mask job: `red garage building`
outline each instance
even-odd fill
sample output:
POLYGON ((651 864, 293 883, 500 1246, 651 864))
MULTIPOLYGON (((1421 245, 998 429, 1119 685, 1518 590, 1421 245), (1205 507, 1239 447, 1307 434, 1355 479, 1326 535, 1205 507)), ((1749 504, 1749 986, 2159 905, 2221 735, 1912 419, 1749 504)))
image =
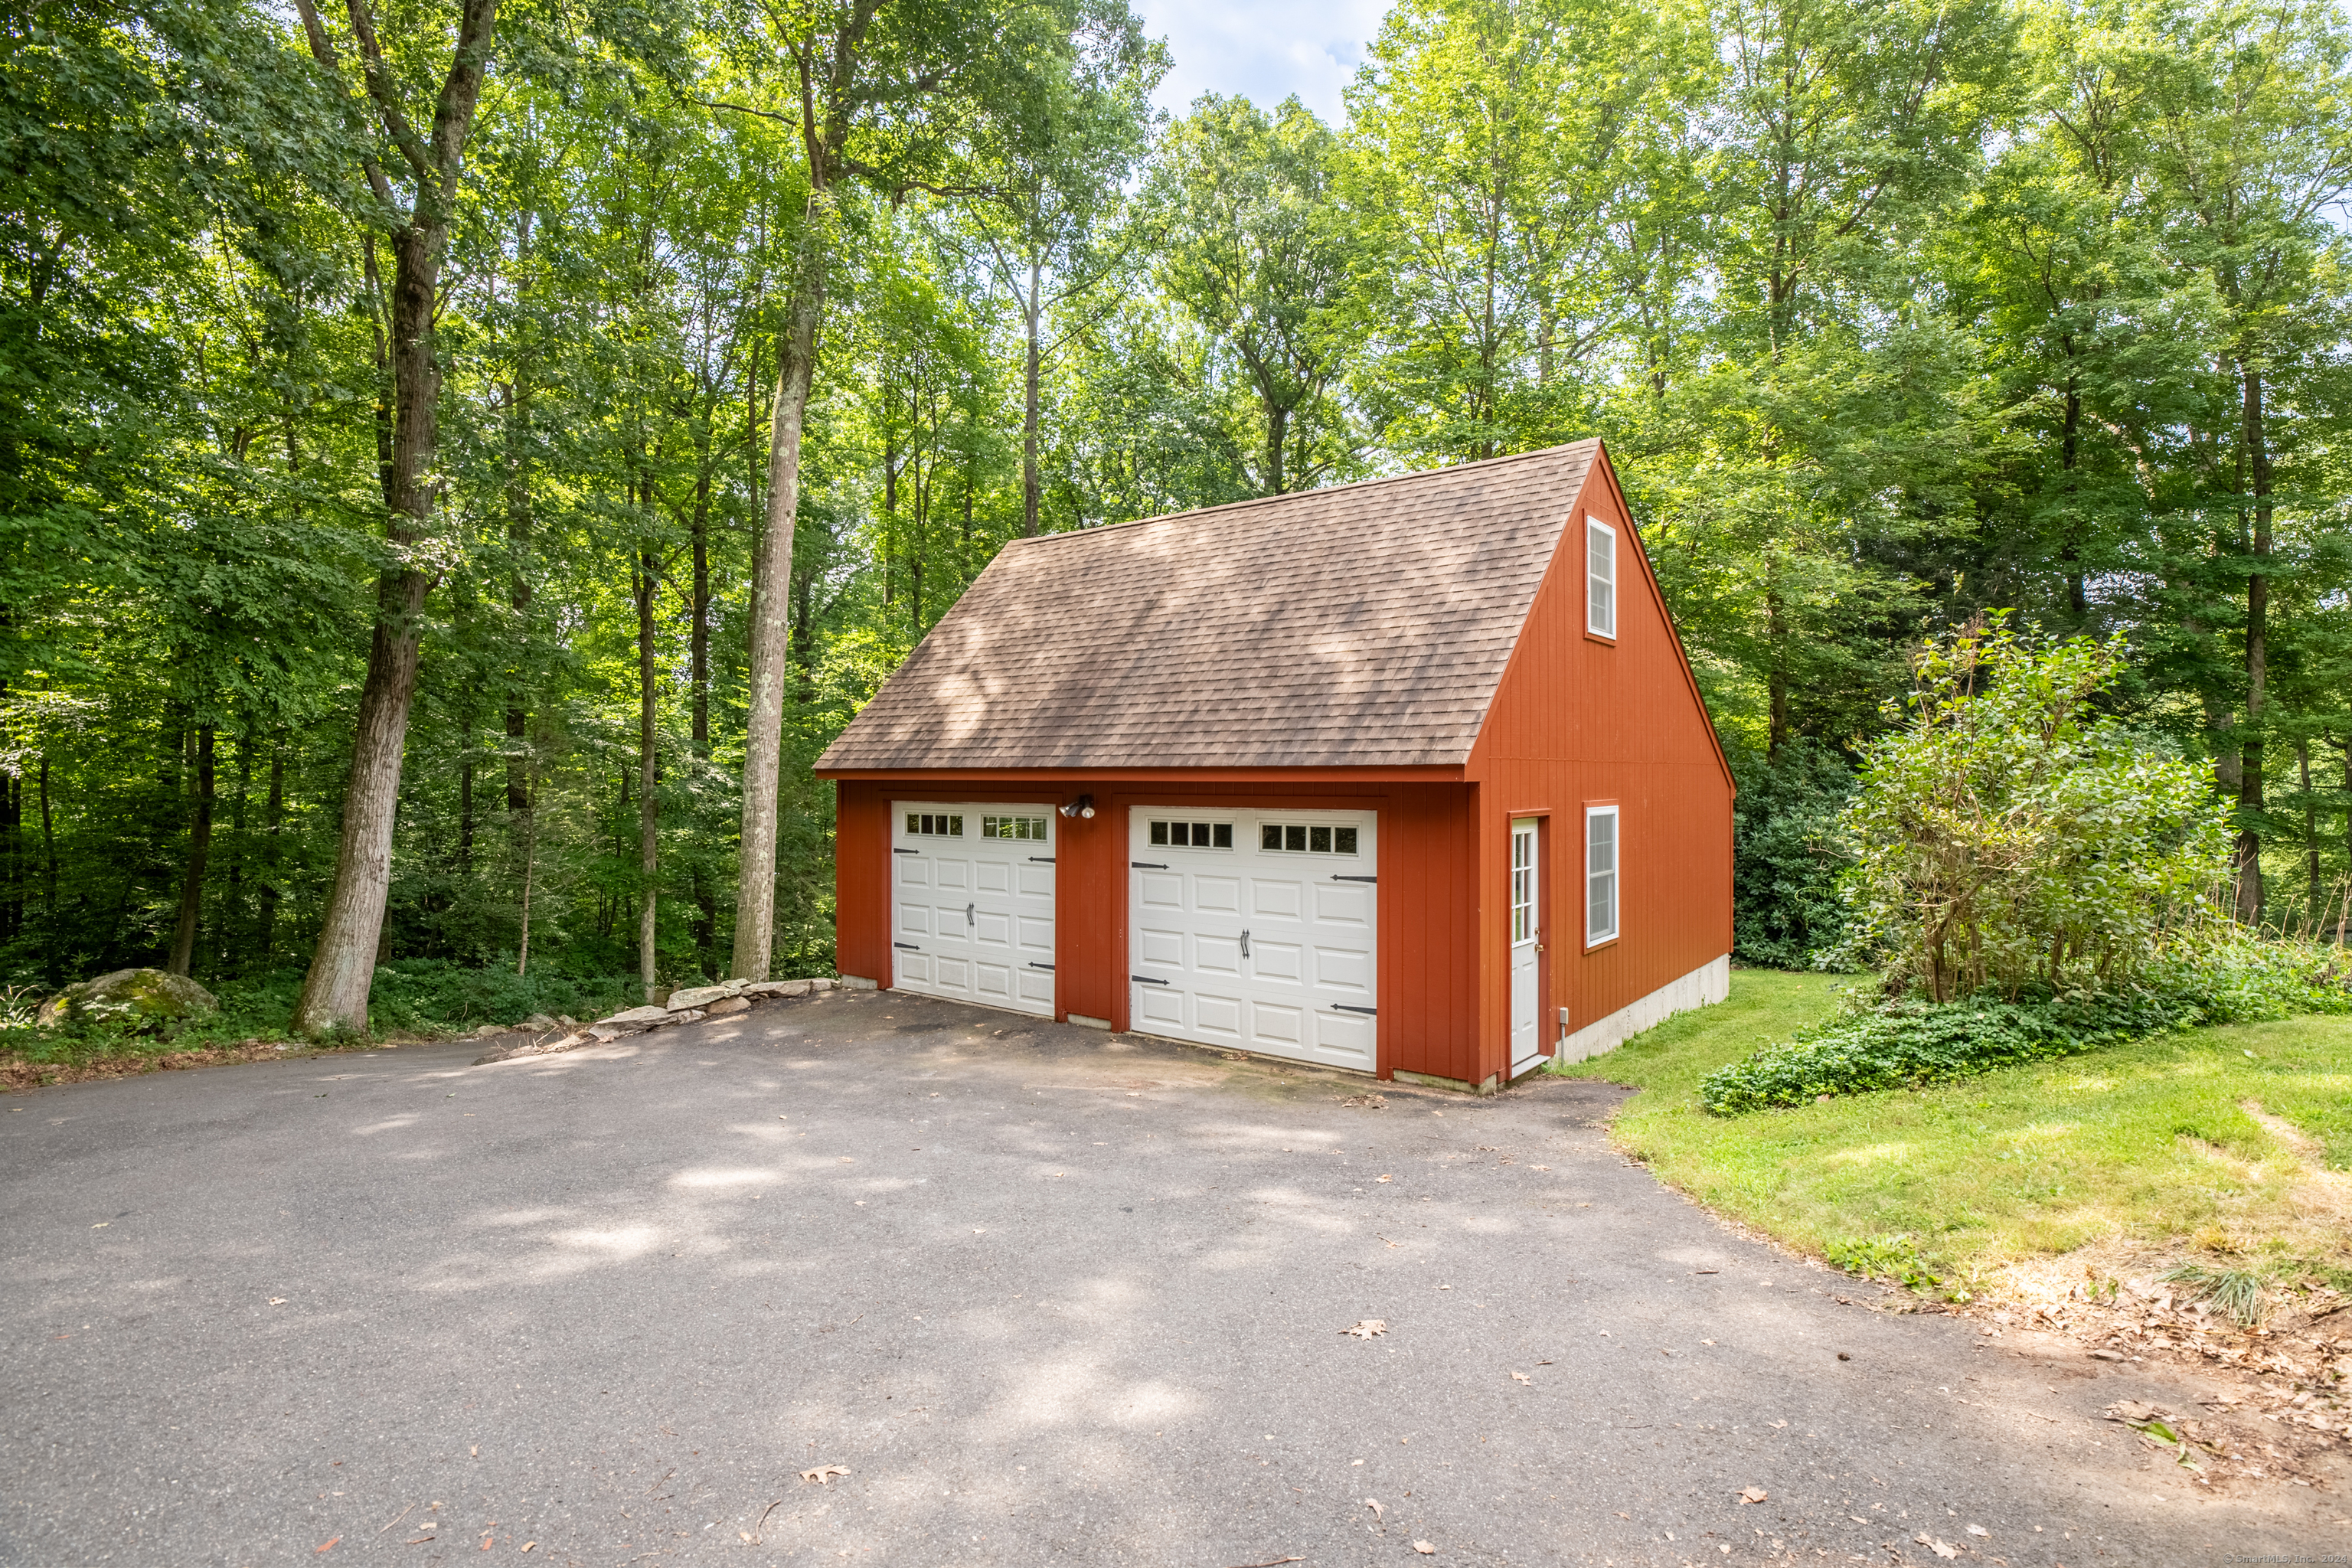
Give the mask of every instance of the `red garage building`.
POLYGON ((1545 1062, 1601 1051, 1672 1013, 1725 996, 1730 941, 1732 780, 1601 443, 1590 441, 1540 452, 1009 543, 818 763, 839 784, 837 957, 844 975, 904 990, 1345 1068, 1488 1089, 1545 1062))

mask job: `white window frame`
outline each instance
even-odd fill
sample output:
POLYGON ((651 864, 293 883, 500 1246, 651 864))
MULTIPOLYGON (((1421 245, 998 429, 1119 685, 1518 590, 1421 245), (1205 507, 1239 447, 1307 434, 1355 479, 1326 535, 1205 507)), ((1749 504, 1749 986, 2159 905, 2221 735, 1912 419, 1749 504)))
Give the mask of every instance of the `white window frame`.
POLYGON ((1586 520, 1585 564, 1588 632, 1594 636, 1614 639, 1617 626, 1618 534, 1614 527, 1589 515, 1586 520), (1594 556, 1597 541, 1607 539, 1607 570, 1605 575, 1596 569, 1594 556))
POLYGON ((1615 940, 1620 935, 1623 853, 1621 808, 1613 805, 1585 807, 1584 851, 1584 896, 1585 945, 1590 949, 1615 940), (1595 867, 1595 824, 1605 817, 1610 822, 1608 868, 1595 867), (1606 900, 1606 928, 1594 919, 1597 893, 1606 900))

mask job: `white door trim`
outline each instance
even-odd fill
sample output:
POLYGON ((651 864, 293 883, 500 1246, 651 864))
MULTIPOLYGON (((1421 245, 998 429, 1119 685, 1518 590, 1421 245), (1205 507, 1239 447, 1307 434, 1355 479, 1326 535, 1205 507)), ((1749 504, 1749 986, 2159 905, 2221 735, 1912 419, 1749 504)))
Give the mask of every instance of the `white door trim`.
POLYGON ((1524 817, 1510 820, 1507 915, 1509 942, 1510 1042, 1510 1075, 1513 1079, 1536 1068, 1543 1058, 1543 868, 1541 863, 1542 818, 1524 817))

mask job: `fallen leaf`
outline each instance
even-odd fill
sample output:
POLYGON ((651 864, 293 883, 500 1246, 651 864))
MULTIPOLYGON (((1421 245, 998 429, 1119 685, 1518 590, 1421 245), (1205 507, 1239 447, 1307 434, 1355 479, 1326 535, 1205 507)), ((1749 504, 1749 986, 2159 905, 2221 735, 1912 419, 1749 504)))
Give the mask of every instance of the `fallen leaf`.
POLYGON ((1960 1549, 1940 1540, 1932 1538, 1924 1531, 1914 1537, 1916 1543, 1927 1546, 1937 1556, 1946 1559, 1953 1559, 1958 1557, 1960 1549))
POLYGON ((1788 1424, 1785 1420, 1774 1420, 1769 1425, 1777 1429, 1785 1428, 1788 1424))
POLYGON ((1338 1331, 1367 1340, 1387 1332, 1387 1325, 1384 1320, 1365 1319, 1338 1331))
POLYGON ((830 1478, 850 1474, 849 1468, 838 1466, 825 1465, 799 1472, 803 1482, 811 1482, 821 1485, 829 1485, 830 1478))
POLYGON ((110 1224, 110 1222, 98 1222, 90 1226, 90 1228, 107 1228, 110 1224))
POLYGON ((1384 1520, 1384 1510, 1382 1506, 1377 1500, 1365 1499, 1364 1505, 1374 1512, 1377 1520, 1384 1520))
POLYGON ((1415 1540, 1412 1543, 1412 1549, 1418 1553, 1425 1555, 1433 1555, 1437 1550, 1433 1544, 1423 1541, 1415 1540))
POLYGON ((1616 1517, 1630 1520, 1630 1513, 1622 1510, 1616 1511, 1616 1517))
POLYGON ((1761 1487, 1750 1486, 1744 1489, 1739 1495, 1742 1504, 1759 1504, 1768 1500, 1769 1493, 1761 1487))
POLYGON ((1528 1384, 1532 1381, 1528 1374, 1516 1371, 1512 1371, 1509 1375, 1515 1380, 1523 1384, 1528 1384))
POLYGON ((314 1554, 322 1553, 329 1551, 337 1545, 340 1540, 340 1536, 331 1539, 314 1549, 314 1554))
POLYGON ((1975 1524, 1971 1524, 1966 1527, 1966 1533, 1979 1537, 1990 1537, 1990 1531, 1982 1527, 1975 1524))
POLYGON ((281 1304, 285 1304, 288 1299, 280 1298, 268 1299, 268 1304, 274 1306, 281 1304))
POLYGON ((523 1543, 520 1550, 523 1552, 529 1552, 535 1549, 536 1541, 523 1543))
POLYGON ((1378 1183, 1388 1183, 1392 1180, 1392 1176, 1385 1173, 1375 1178, 1378 1183))

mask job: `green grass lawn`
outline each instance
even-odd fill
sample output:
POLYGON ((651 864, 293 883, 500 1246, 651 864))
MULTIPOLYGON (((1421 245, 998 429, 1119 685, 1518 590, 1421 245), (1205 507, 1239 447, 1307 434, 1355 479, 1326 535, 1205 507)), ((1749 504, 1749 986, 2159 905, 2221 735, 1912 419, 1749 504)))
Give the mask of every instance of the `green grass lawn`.
POLYGON ((1948 1285, 1977 1290, 2000 1283, 2006 1272, 2072 1253, 2100 1261, 2100 1273, 2193 1255, 2271 1272, 2352 1267, 2352 1018, 2335 1016, 2189 1031, 1920 1090, 1848 1096, 1790 1110, 1719 1119, 1698 1106, 1700 1078, 1829 1013, 1854 978, 1746 970, 1734 973, 1727 1003, 1678 1016, 1608 1053, 1564 1069, 1638 1088, 1614 1121, 1615 1141, 1663 1178, 1718 1210, 1833 1262, 1871 1261, 1882 1274, 1911 1251, 1948 1285))

